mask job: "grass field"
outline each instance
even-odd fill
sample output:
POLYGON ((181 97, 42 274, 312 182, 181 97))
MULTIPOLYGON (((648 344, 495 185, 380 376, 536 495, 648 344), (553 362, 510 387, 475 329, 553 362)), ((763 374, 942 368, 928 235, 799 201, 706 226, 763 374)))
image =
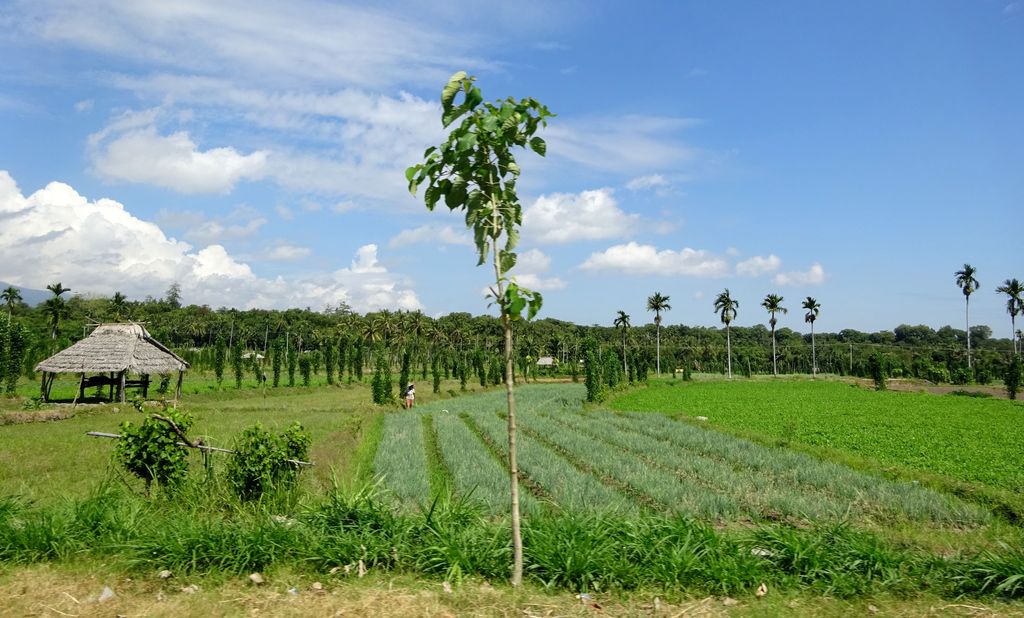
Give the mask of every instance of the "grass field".
MULTIPOLYGON (((888 479, 780 446, 771 433, 754 442, 740 439, 658 411, 657 404, 636 405, 640 412, 583 407, 581 385, 543 384, 517 388, 527 574, 533 593, 503 599, 481 615, 506 615, 506 608, 544 603, 535 590, 601 591, 608 606, 628 615, 648 613, 655 594, 683 609, 700 600, 702 610, 762 614, 803 607, 808 615, 864 611, 863 604, 825 602, 822 598, 879 599, 901 614, 944 598, 996 599, 1024 597, 1024 534, 982 504, 908 481, 888 479), (765 582, 772 599, 758 601, 752 592, 765 582), (741 597, 739 606, 720 606, 724 594, 741 597)), ((423 393, 413 411, 373 406, 365 385, 331 387, 187 391, 181 406, 198 418, 193 433, 225 447, 237 433, 257 422, 278 429, 298 419, 313 435, 310 458, 316 463, 297 494, 256 504, 239 503, 197 470, 180 494, 142 497, 140 485, 110 466, 113 442, 83 436, 86 430, 115 431, 121 419, 142 417, 129 406, 80 406, 65 420, 0 425, 0 573, 47 578, 42 562, 72 573, 100 561, 108 572, 142 582, 161 569, 232 592, 232 601, 215 592, 202 597, 275 613, 264 604, 282 598, 267 591, 238 591, 231 582, 256 569, 300 587, 297 613, 333 607, 322 594, 302 595, 309 581, 323 580, 329 590, 363 594, 338 572, 354 573, 364 566, 381 582, 396 577, 452 582, 504 580, 509 564, 504 390, 496 389, 454 397, 423 393)), ((661 405, 707 385, 653 384, 616 400, 646 396, 661 405)), ((489 600, 456 591, 455 596, 430 599, 430 611, 413 602, 409 614, 431 615, 489 600)), ((166 597, 181 588, 176 585, 123 585, 128 599, 160 592, 166 597)), ((182 597, 172 605, 151 604, 153 613, 201 611, 182 597)), ((38 596, 21 589, 16 602, 41 612, 38 596)), ((17 402, 0 402, 0 415, 23 414, 17 402)), ((558 614, 573 614, 573 603, 551 602, 558 614)), ((800 393, 806 384, 787 382, 771 386, 800 393)), ((829 385, 833 398, 859 392, 829 385)), ((998 607, 1009 612, 1020 610, 1019 603, 998 607)))
POLYGON ((681 381, 652 382, 649 387, 628 392, 609 402, 612 409, 623 411, 658 412, 682 419, 707 418, 707 427, 763 438, 777 443, 816 447, 878 463, 881 467, 904 472, 939 475, 963 483, 977 483, 1016 494, 1024 494, 1024 468, 1020 465, 1024 442, 1024 402, 907 392, 879 392, 838 381, 715 380, 685 383, 681 381))

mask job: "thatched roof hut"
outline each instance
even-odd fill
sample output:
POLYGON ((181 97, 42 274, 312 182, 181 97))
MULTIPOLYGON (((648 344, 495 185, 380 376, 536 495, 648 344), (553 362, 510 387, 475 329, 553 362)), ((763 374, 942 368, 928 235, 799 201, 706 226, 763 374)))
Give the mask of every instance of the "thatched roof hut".
POLYGON ((101 324, 87 337, 38 364, 35 371, 43 371, 42 396, 47 400, 54 375, 62 373, 81 373, 80 396, 88 386, 110 385, 113 392, 114 384, 118 386, 118 400, 124 401, 124 390, 126 386, 141 386, 146 396, 150 374, 167 374, 178 372, 177 396, 180 395, 181 375, 190 365, 153 338, 141 324, 130 323, 101 324), (127 374, 139 375, 142 379, 128 383, 126 379, 127 374), (85 374, 102 374, 87 379, 85 374))

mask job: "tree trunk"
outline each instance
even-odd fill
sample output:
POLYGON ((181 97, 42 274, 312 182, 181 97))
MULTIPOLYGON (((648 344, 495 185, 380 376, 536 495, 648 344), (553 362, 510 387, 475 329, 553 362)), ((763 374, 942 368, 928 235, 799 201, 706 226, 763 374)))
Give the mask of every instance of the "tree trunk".
POLYGON ((966 330, 967 352, 968 369, 972 369, 971 346, 969 319, 969 295, 965 295, 965 320, 966 330))
POLYGON ((772 341, 773 363, 773 374, 776 378, 778 376, 777 365, 777 357, 776 346, 775 329, 773 325, 772 330, 772 341))
POLYGON ((507 423, 508 427, 510 485, 511 501, 511 517, 514 560, 511 581, 512 586, 520 586, 522 582, 523 562, 523 550, 520 525, 520 509, 516 441, 515 402, 512 377, 513 364, 512 353, 512 329, 509 315, 503 314, 503 323, 505 334, 505 353, 506 375, 505 381, 508 409, 507 423))
POLYGON ((623 337, 623 361, 624 373, 628 378, 628 370, 626 356, 626 336, 624 330, 623 337))
POLYGON ((815 337, 814 333, 813 320, 811 323, 812 347, 812 376, 816 377, 817 371, 816 356, 816 352, 815 337))
POLYGON ((656 372, 660 377, 660 323, 656 325, 656 372))
POLYGON ((727 357, 728 373, 728 377, 731 381, 732 376, 731 365, 731 341, 730 328, 727 322, 727 357))

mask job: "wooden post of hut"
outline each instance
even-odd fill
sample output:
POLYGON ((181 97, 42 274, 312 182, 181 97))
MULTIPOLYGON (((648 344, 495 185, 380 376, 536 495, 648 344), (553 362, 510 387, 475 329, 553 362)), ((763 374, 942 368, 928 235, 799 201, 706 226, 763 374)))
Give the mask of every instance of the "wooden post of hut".
POLYGON ((118 382, 118 392, 117 396, 118 402, 123 403, 126 401, 125 385, 126 379, 127 370, 123 370, 119 373, 118 382))
POLYGON ((176 386, 175 395, 175 404, 179 398, 180 399, 182 391, 183 373, 185 372, 178 370, 178 378, 176 386))
POLYGON ((48 372, 43 371, 41 377, 40 397, 43 402, 47 402, 48 398, 47 387, 46 388, 48 372))

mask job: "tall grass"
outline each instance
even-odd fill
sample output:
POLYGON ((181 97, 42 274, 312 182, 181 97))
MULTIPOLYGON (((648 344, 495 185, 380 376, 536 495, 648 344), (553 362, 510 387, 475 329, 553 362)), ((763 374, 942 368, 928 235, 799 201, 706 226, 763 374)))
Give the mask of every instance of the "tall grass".
MULTIPOLYGON (((353 491, 335 488, 322 498, 304 503, 285 501, 243 504, 200 487, 174 499, 146 499, 109 484, 87 498, 38 507, 10 498, 0 499, 0 565, 93 559, 120 566, 130 573, 148 573, 167 568, 177 574, 238 574, 277 568, 321 574, 356 572, 360 563, 367 569, 459 579, 467 574, 495 580, 506 577, 509 558, 507 523, 470 502, 437 500, 421 511, 398 510, 372 486, 353 491)), ((527 577, 549 588, 577 591, 642 589, 673 591, 684 594, 743 594, 764 583, 776 590, 813 590, 839 598, 883 592, 907 594, 923 590, 946 596, 1024 598, 1021 576, 1024 556, 1019 548, 1005 547, 972 555, 939 557, 921 551, 890 546, 872 535, 840 524, 802 528, 773 524, 723 532, 690 517, 643 513, 626 515, 586 512, 539 513, 523 521, 527 577)))

